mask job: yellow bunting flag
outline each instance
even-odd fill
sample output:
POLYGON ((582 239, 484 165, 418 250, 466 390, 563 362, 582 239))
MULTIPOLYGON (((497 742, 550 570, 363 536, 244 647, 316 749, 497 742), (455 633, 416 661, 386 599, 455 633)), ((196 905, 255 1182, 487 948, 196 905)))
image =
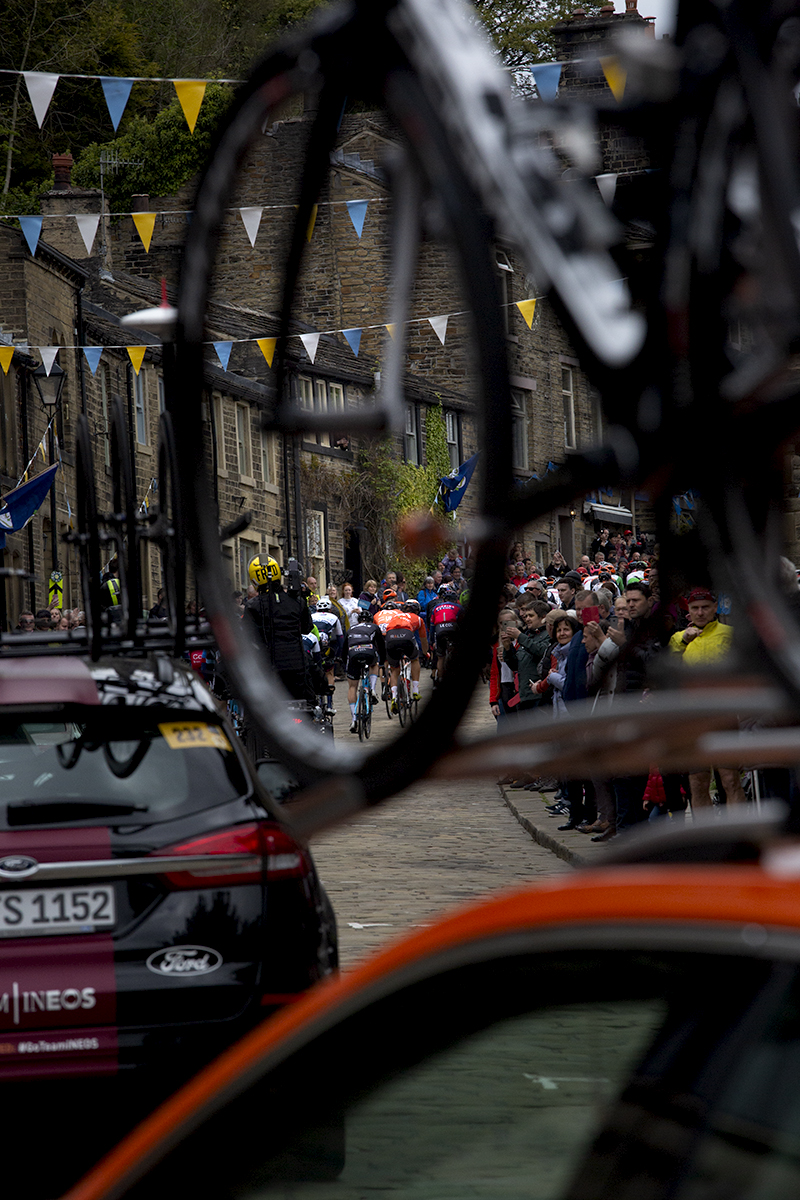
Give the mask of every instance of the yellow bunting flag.
POLYGON ((307 241, 310 242, 313 234, 319 205, 315 204, 312 209, 310 218, 306 233, 307 241))
POLYGON ((127 347, 128 354, 136 374, 138 376, 147 347, 143 346, 136 346, 134 347, 127 347))
POLYGON ((394 340, 396 331, 396 324, 392 323, 393 324, 386 324, 385 327, 392 339, 394 340))
POLYGON ((193 134, 207 85, 205 81, 187 80, 172 80, 185 118, 191 133, 193 134))
POLYGON ((14 346, 4 346, 0 348, 0 367, 2 365, 3 373, 7 374, 13 358, 14 350, 14 346))
POLYGON ((536 302, 536 298, 516 302, 516 306, 519 310, 529 328, 531 328, 535 310, 536 302))
POLYGON ((626 71, 616 55, 600 56, 600 63, 606 80, 617 102, 621 102, 624 95, 626 83, 626 71))
POLYGON ((277 338, 263 338, 257 339, 257 343, 269 367, 271 368, 277 342, 277 338))
POLYGON ((38 447, 38 451, 41 455, 43 463, 47 461, 46 450, 45 452, 44 438, 40 443, 38 447))
POLYGON ((133 213, 132 218, 135 226, 146 251, 149 252, 150 245, 154 228, 157 213, 133 213))

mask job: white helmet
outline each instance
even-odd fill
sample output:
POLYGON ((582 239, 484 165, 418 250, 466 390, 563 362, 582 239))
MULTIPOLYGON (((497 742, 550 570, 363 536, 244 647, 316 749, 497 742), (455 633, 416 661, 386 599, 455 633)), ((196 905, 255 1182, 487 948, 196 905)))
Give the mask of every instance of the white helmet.
POLYGON ((318 600, 315 606, 315 611, 330 611, 332 607, 331 601, 329 597, 325 596, 318 600))

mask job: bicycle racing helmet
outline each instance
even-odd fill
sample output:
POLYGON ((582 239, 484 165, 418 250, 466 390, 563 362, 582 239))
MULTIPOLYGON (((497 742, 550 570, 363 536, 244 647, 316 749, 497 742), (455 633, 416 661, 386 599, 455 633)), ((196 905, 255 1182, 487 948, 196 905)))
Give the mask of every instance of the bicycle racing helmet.
POLYGON ((280 582, 281 576, 281 568, 277 561, 271 557, 257 556, 251 559, 248 565, 248 571, 249 579, 258 587, 266 586, 271 582, 280 582))
POLYGON ((315 605, 315 611, 330 611, 332 608, 332 604, 330 598, 325 596, 319 598, 315 605))
POLYGON ((405 611, 410 613, 419 614, 420 610, 420 603, 415 599, 409 599, 403 603, 401 607, 405 611))

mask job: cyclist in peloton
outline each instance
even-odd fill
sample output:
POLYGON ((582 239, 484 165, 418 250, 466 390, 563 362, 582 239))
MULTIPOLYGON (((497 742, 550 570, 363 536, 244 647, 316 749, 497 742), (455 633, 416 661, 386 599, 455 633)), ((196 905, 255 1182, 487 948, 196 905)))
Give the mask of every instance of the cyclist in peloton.
POLYGON ((428 617, 431 631, 431 638, 434 644, 437 658, 434 680, 434 687, 442 681, 446 654, 458 621, 463 609, 455 594, 450 590, 449 585, 441 584, 438 599, 430 605, 428 617))
POLYGON ((369 613, 356 610, 353 617, 355 623, 345 636, 342 653, 348 685, 348 702, 350 707, 352 720, 350 732, 355 734, 358 730, 356 715, 358 682, 365 662, 370 668, 369 677, 370 692, 373 705, 378 703, 377 689, 378 673, 378 664, 385 659, 385 650, 384 641, 380 628, 373 623, 373 617, 369 613))
POLYGON ((340 655, 343 638, 343 632, 340 620, 333 609, 333 604, 328 596, 322 596, 317 601, 313 610, 313 619, 320 635, 320 643, 323 648, 323 664, 329 686, 328 707, 332 708, 332 698, 334 690, 334 662, 340 655))
POLYGON ((421 645, 424 653, 428 652, 428 643, 424 623, 416 613, 400 611, 396 599, 389 599, 375 616, 375 622, 380 628, 384 637, 387 661, 390 668, 391 710, 394 714, 398 711, 397 702, 398 681, 402 656, 407 656, 411 663, 412 697, 419 699, 420 657, 415 633, 419 633, 421 645))

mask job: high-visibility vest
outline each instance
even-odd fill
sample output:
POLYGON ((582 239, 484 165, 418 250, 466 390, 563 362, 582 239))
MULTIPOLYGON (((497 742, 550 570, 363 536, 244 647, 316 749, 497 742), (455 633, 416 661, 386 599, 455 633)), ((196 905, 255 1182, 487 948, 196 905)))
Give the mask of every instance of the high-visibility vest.
POLYGON ((107 595, 107 606, 118 606, 120 602, 119 598, 120 588, 120 580, 112 576, 104 585, 107 595))

